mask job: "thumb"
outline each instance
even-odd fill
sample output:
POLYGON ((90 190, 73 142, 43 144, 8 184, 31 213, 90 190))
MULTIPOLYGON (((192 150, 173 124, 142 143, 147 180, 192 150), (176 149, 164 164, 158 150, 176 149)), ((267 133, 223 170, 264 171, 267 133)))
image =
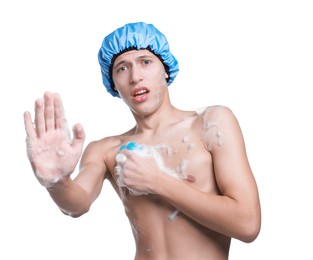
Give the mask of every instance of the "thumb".
POLYGON ((82 146, 85 140, 85 133, 82 125, 80 124, 75 124, 72 129, 73 133, 73 140, 72 145, 75 146, 82 146))

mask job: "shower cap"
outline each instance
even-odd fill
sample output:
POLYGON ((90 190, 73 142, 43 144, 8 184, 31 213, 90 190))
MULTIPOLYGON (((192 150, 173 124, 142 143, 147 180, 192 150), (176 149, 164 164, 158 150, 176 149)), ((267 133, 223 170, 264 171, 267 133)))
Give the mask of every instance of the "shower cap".
POLYGON ((168 85, 171 84, 179 71, 178 62, 174 56, 170 53, 168 41, 165 36, 151 24, 147 24, 143 22, 138 22, 136 23, 129 23, 124 26, 117 29, 105 37, 98 53, 98 59, 101 69, 103 83, 109 93, 115 97, 120 97, 118 93, 114 88, 114 84, 112 78, 112 66, 117 56, 127 51, 135 49, 139 50, 142 49, 148 49, 160 58, 169 76, 167 80, 168 85))

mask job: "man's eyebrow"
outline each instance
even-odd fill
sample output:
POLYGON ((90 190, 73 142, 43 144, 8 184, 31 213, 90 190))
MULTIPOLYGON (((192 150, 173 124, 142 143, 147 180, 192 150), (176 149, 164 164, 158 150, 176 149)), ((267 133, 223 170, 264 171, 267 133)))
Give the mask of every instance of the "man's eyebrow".
POLYGON ((120 66, 121 64, 126 63, 126 60, 122 60, 118 62, 119 63, 114 64, 113 68, 116 68, 120 66))
POLYGON ((140 59, 152 57, 152 55, 144 54, 145 55, 141 55, 137 57, 136 58, 136 59, 140 59))

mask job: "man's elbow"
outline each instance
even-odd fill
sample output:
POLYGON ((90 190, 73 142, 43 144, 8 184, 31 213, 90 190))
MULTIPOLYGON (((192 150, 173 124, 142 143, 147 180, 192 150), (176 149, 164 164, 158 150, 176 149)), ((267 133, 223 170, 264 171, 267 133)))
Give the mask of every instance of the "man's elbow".
POLYGON ((257 217, 243 223, 242 224, 240 235, 239 234, 238 239, 246 243, 250 243, 254 241, 258 236, 260 232, 261 226, 261 221, 259 217, 257 217))
POLYGON ((65 210, 60 208, 61 212, 64 214, 73 218, 77 218, 83 215, 89 211, 90 207, 87 208, 83 209, 82 209, 78 211, 71 211, 65 210))

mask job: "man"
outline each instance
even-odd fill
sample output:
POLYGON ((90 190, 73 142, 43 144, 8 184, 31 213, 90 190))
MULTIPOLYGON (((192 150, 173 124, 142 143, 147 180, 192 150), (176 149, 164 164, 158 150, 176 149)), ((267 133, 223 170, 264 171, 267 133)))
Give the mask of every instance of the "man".
POLYGON ((91 205, 100 194, 104 180, 109 180, 123 204, 131 225, 136 245, 135 260, 160 259, 180 260, 205 259, 224 260, 228 258, 231 238, 235 238, 248 243, 255 240, 260 230, 261 220, 261 212, 257 186, 247 158, 243 136, 236 118, 229 108, 222 106, 214 106, 195 111, 182 111, 171 105, 168 88, 178 73, 178 62, 171 53, 165 36, 152 25, 140 22, 128 24, 114 31, 105 38, 99 52, 99 59, 104 84, 110 94, 123 100, 129 108, 136 122, 135 126, 121 135, 107 137, 88 144, 81 157, 85 134, 82 126, 78 124, 73 127, 73 140, 70 140, 60 95, 46 92, 43 99, 36 100, 34 125, 29 111, 24 113, 24 118, 27 135, 27 152, 34 172, 39 181, 48 191, 54 201, 64 213, 73 217, 78 217, 87 212, 91 205), (71 175, 80 159, 80 164, 78 176, 72 180, 71 175))

